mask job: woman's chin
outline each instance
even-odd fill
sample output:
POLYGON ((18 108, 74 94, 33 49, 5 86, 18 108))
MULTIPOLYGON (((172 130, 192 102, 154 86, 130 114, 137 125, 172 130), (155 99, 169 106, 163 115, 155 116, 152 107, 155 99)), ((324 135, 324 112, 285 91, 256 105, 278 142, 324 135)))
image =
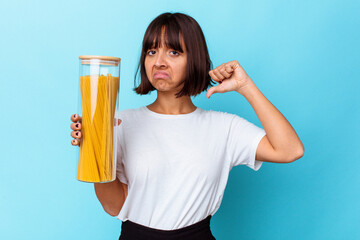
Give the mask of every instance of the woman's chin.
POLYGON ((158 81, 156 85, 156 89, 160 91, 165 91, 169 90, 168 84, 164 81, 160 81, 162 80, 158 81))

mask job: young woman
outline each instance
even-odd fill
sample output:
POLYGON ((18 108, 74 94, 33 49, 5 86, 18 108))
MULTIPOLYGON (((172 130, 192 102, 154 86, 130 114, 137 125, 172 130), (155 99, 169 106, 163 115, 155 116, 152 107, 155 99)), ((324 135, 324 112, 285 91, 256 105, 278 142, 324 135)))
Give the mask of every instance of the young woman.
MULTIPOLYGON (((123 110, 117 114, 122 123, 116 128, 119 132, 120 150, 117 165, 117 179, 109 183, 94 183, 96 194, 106 212, 122 220, 121 239, 169 239, 214 239, 210 229, 210 219, 220 207, 230 170, 236 165, 245 165, 257 171, 264 161, 278 163, 291 163, 304 155, 304 146, 288 121, 265 97, 236 60, 224 63, 212 70, 207 47, 203 33, 197 22, 190 16, 179 13, 164 13, 153 20, 145 32, 139 66, 141 77, 141 84, 133 90, 142 95, 156 90, 157 98, 152 104, 138 108, 123 110), (237 115, 224 112, 201 109, 192 103, 191 96, 195 96, 207 90, 207 99, 213 94, 235 91, 245 97, 254 109, 264 129, 258 127, 237 115)), ((81 137, 81 117, 74 113, 71 118, 74 123, 71 124, 73 145, 78 145, 81 137)))

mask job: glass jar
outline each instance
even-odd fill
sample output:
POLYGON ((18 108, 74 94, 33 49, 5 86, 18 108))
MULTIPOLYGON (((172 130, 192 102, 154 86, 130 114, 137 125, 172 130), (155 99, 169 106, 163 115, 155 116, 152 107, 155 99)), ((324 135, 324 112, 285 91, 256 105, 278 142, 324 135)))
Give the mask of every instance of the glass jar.
POLYGON ((115 180, 116 176, 116 164, 118 143, 117 142, 118 138, 116 128, 118 124, 115 120, 115 115, 119 110, 119 105, 120 67, 121 58, 102 56, 83 55, 79 56, 80 70, 80 79, 79 88, 80 96, 78 106, 78 111, 81 118, 81 123, 82 127, 81 132, 79 156, 77 179, 81 181, 96 183, 109 182, 115 180))

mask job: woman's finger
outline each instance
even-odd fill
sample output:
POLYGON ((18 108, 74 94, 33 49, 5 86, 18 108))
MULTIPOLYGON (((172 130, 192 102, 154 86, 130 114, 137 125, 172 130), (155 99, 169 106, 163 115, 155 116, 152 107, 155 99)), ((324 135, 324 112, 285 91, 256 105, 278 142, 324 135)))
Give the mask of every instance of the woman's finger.
POLYGON ((120 119, 115 118, 114 125, 115 126, 119 126, 121 124, 122 120, 120 119))
POLYGON ((232 74, 234 70, 233 69, 230 64, 226 64, 225 67, 225 71, 230 74, 232 74))
POLYGON ((79 140, 82 136, 81 132, 79 131, 72 131, 71 134, 72 137, 75 138, 79 138, 79 140))
POLYGON ((217 77, 213 72, 213 70, 209 71, 209 74, 212 79, 217 82, 219 82, 218 78, 217 77))
POLYGON ((209 74, 214 81, 218 82, 222 82, 222 79, 219 79, 217 75, 215 75, 214 70, 211 70, 209 73, 209 74))
POLYGON ((71 121, 75 122, 79 121, 80 123, 82 121, 82 117, 77 114, 73 114, 72 116, 71 114, 71 121))
POLYGON ((226 78, 222 75, 220 74, 222 73, 220 73, 218 68, 217 68, 213 70, 214 75, 216 76, 219 81, 217 82, 220 82, 224 80, 226 78))
POLYGON ((219 70, 219 71, 222 76, 225 76, 223 77, 227 79, 230 78, 232 74, 227 72, 225 69, 225 67, 224 67, 219 70))
POLYGON ((71 129, 74 130, 81 130, 82 125, 80 124, 82 123, 72 123, 70 126, 71 129))
POLYGON ((73 139, 71 142, 72 145, 75 146, 80 146, 80 141, 76 139, 73 139))

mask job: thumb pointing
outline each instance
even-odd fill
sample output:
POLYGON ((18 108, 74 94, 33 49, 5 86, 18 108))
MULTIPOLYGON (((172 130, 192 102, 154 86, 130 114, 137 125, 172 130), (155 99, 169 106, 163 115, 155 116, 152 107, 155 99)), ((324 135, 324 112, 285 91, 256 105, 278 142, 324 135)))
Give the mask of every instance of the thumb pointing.
POLYGON ((215 87, 211 87, 207 92, 206 96, 208 97, 206 98, 210 98, 211 95, 217 92, 217 88, 215 87))

